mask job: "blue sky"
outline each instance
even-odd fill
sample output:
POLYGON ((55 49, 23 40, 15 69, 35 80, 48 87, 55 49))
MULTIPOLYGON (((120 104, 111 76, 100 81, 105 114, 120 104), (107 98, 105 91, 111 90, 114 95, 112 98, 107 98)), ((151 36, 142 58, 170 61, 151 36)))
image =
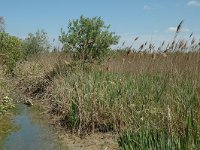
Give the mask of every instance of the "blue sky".
POLYGON ((44 29, 48 34, 51 40, 58 37, 61 28, 67 29, 68 20, 79 18, 82 14, 87 17, 101 16, 105 23, 111 25, 111 31, 112 31, 121 36, 120 42, 126 41, 127 45, 130 45, 136 36, 140 36, 138 43, 148 41, 158 43, 163 41, 161 40, 168 40, 172 39, 174 34, 173 32, 180 21, 184 19, 182 31, 180 36, 187 38, 192 31, 198 39, 200 36, 200 0, 56 0, 0 0, 0 16, 4 16, 6 23, 6 31, 13 35, 23 38, 27 36, 28 33, 37 31, 39 29, 44 29))

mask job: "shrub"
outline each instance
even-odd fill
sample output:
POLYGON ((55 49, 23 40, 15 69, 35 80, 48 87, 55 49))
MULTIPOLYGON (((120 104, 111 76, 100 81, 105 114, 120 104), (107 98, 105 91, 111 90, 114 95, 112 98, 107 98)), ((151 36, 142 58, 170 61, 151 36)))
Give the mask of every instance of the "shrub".
POLYGON ((48 40, 47 33, 43 30, 38 30, 35 34, 29 33, 27 38, 23 41, 23 48, 24 56, 27 57, 44 52, 48 50, 50 46, 48 42, 48 40))
POLYGON ((111 45, 116 44, 118 43, 119 37, 115 35, 115 33, 109 31, 110 26, 106 26, 104 25, 104 21, 99 17, 90 18, 86 18, 83 16, 81 16, 80 19, 74 20, 69 22, 68 28, 68 32, 66 33, 61 28, 61 34, 59 37, 59 39, 63 45, 64 49, 70 51, 75 52, 74 58, 83 60, 84 62, 87 61, 100 60, 105 57, 108 51, 109 53, 110 47, 111 45))
POLYGON ((7 67, 7 72, 8 74, 12 74, 13 72, 14 67, 16 66, 16 62, 20 59, 22 55, 21 46, 22 43, 20 39, 14 36, 12 36, 5 32, 0 32, 0 54, 4 56, 4 60, 7 67))

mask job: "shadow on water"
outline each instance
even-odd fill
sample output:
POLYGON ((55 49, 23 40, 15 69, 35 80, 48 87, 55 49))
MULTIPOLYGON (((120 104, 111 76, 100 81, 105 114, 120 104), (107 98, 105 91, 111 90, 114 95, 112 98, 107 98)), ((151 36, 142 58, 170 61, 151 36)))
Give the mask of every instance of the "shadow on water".
POLYGON ((63 149, 56 139, 55 134, 49 125, 44 121, 38 117, 38 112, 34 113, 32 109, 22 104, 20 104, 16 107, 20 110, 15 116, 13 121, 13 125, 18 127, 18 131, 12 131, 7 137, 3 145, 3 150, 58 150, 63 149))

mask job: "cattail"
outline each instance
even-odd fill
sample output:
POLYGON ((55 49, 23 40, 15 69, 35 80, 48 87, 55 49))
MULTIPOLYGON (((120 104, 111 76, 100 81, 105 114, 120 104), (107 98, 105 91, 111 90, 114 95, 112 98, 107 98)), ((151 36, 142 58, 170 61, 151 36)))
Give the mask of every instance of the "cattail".
POLYGON ((165 42, 166 41, 163 41, 161 46, 164 46, 165 42))
POLYGON ((140 50, 142 50, 144 48, 144 44, 142 44, 139 49, 140 50))
POLYGON ((150 50, 154 47, 153 46, 152 44, 149 44, 149 48, 150 50))
POLYGON ((192 45, 195 43, 195 39, 193 38, 191 42, 191 46, 192 45))
POLYGON ((189 37, 190 39, 192 37, 193 33, 194 32, 192 32, 189 37))
POLYGON ((137 37, 133 40, 136 41, 140 38, 138 37, 137 37))
POLYGON ((182 24, 183 24, 183 20, 182 20, 177 27, 175 37, 174 35, 174 40, 175 40, 178 34, 181 30, 182 24))
POLYGON ((149 46, 149 50, 151 50, 155 48, 155 45, 151 44, 149 46))
POLYGON ((182 20, 177 27, 176 33, 179 33, 181 29, 182 25, 184 21, 185 20, 182 20))
POLYGON ((166 53, 171 49, 167 49, 163 52, 166 53))

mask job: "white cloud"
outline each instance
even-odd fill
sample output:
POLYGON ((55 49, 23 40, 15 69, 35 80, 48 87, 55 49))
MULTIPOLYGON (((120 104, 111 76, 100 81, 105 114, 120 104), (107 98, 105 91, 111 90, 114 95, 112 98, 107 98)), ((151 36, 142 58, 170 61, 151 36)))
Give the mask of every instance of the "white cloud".
POLYGON ((178 27, 170 27, 166 30, 169 32, 176 32, 177 28, 178 27))
POLYGON ((148 5, 144 5, 143 9, 144 7, 144 10, 151 10, 152 8, 148 5))
MULTIPOLYGON (((178 27, 169 27, 167 30, 167 32, 176 32, 177 28, 178 27)), ((179 31, 184 32, 189 32, 191 30, 187 28, 181 28, 181 30, 179 31)))
POLYGON ((189 6, 200 7, 200 2, 196 0, 191 0, 186 4, 189 6))

